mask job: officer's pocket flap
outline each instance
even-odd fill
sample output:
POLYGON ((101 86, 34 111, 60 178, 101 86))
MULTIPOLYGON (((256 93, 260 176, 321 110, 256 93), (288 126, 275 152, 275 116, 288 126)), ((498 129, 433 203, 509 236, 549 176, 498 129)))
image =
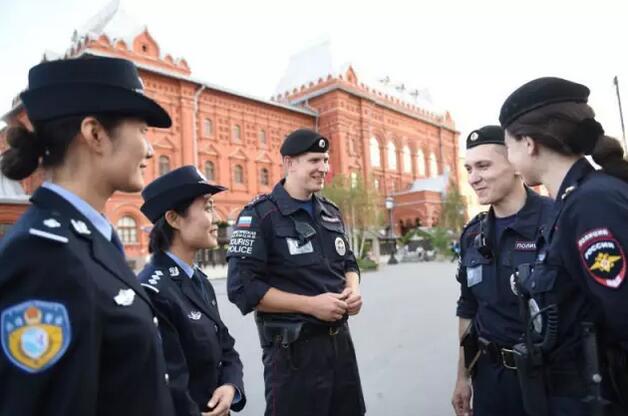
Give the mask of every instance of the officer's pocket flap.
POLYGON ((474 267, 480 265, 491 264, 491 259, 483 256, 476 250, 470 250, 465 252, 464 256, 462 260, 462 264, 466 267, 474 267))
POLYGON ((530 277, 530 281, 527 286, 532 294, 538 294, 550 291, 553 289, 558 275, 558 268, 544 264, 536 264, 534 270, 530 277))
POLYGON ((344 234, 344 229, 343 224, 339 222, 335 223, 325 222, 326 221, 321 221, 321 225, 326 229, 333 232, 344 234))

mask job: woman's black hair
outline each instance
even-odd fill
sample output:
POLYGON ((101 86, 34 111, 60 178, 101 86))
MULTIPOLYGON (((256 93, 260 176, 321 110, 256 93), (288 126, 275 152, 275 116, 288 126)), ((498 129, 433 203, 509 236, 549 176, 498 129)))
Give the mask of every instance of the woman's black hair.
MULTIPOLYGON (((79 115, 42 122, 34 123, 34 130, 30 131, 22 125, 8 127, 7 134, 7 142, 9 147, 2 155, 0 162, 0 169, 5 176, 14 180, 21 180, 31 175, 40 165, 44 167, 54 167, 62 164, 69 146, 80 130, 82 121, 88 115, 79 115)), ((113 114, 93 115, 110 135, 126 116, 113 114)))
POLYGON ((618 140, 605 135, 601 125, 594 119, 595 115, 591 107, 585 103, 567 102, 561 102, 539 108, 523 115, 510 124, 506 129, 509 135, 520 141, 525 136, 563 155, 591 155, 594 161, 601 166, 604 172, 628 182, 628 162, 624 157, 624 151, 618 140))
MULTIPOLYGON (((149 253, 165 252, 170 248, 174 235, 174 230, 166 220, 164 214, 156 221, 149 235, 149 253)), ((176 206, 169 209, 180 215, 186 217, 188 209, 196 199, 196 197, 179 202, 176 206)))

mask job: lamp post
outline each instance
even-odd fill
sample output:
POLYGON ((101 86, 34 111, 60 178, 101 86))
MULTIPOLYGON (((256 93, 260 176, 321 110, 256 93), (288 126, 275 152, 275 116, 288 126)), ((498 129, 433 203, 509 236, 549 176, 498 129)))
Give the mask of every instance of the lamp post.
POLYGON ((385 206, 389 213, 389 238, 393 243, 391 254, 389 259, 388 264, 397 264, 398 262, 395 256, 396 246, 396 241, 394 233, 393 224, 393 214, 392 216, 394 205, 394 200, 392 196, 388 196, 385 200, 385 206))

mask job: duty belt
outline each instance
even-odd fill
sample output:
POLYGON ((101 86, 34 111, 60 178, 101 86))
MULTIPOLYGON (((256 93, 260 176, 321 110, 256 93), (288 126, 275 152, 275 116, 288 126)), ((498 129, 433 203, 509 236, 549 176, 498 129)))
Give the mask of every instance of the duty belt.
POLYGON ((511 347, 502 346, 487 340, 479 336, 478 341, 479 347, 483 354, 492 362, 510 370, 517 370, 517 366, 514 358, 513 351, 511 347))

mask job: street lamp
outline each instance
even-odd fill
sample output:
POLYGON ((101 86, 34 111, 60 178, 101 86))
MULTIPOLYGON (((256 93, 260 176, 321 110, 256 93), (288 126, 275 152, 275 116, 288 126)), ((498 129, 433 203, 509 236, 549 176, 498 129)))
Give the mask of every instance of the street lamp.
POLYGON ((393 214, 392 216, 394 205, 394 200, 392 196, 388 196, 385 200, 385 207, 389 212, 389 240, 393 242, 391 253, 388 264, 397 264, 398 262, 395 256, 396 246, 396 241, 394 233, 393 224, 393 214))

